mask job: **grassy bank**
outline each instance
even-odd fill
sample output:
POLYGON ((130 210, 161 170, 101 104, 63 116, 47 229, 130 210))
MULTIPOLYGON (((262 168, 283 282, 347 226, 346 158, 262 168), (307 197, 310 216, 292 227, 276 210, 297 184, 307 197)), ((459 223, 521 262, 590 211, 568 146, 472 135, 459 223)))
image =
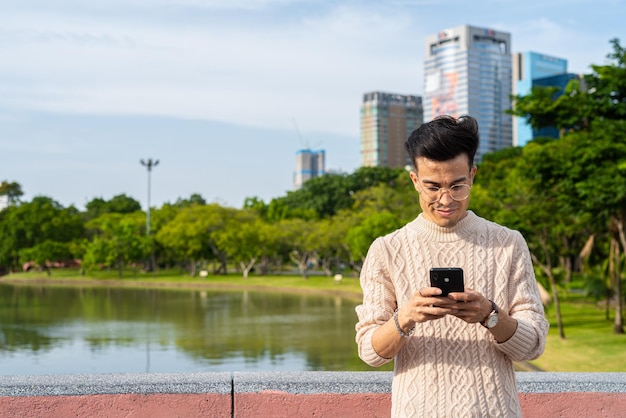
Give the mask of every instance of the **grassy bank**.
POLYGON ((360 300, 361 296, 361 290, 358 279, 354 277, 343 277, 339 282, 332 277, 317 275, 310 276, 306 279, 300 276, 292 275, 279 275, 257 276, 253 275, 244 279, 240 274, 220 275, 212 275, 202 278, 194 277, 174 271, 161 271, 157 273, 124 272, 123 277, 119 278, 117 272, 109 271, 103 271, 83 277, 77 270, 71 269, 62 270, 54 270, 49 277, 45 273, 35 271, 31 272, 12 274, 0 277, 0 283, 7 282, 19 284, 74 285, 91 285, 136 287, 212 288, 235 289, 251 289, 286 292, 301 292, 340 296, 351 299, 360 300))
MULTIPOLYGON (((590 299, 586 299, 579 293, 563 292, 561 304, 566 339, 560 339, 554 310, 551 306, 546 311, 551 327, 544 355, 529 364, 546 371, 609 372, 626 372, 626 335, 617 335, 613 333, 613 320, 605 318, 604 307, 590 299)), ((75 270, 55 270, 49 278, 45 273, 33 272, 14 274, 0 277, 0 283, 7 282, 28 284, 120 286, 143 287, 249 289, 288 292, 304 292, 340 296, 358 303, 361 297, 361 290, 358 280, 353 277, 345 277, 337 283, 333 277, 319 276, 310 276, 307 280, 295 275, 253 276, 246 279, 240 275, 212 276, 204 278, 193 278, 175 271, 153 273, 125 272, 123 278, 119 279, 116 272, 99 272, 88 277, 82 276, 75 270)), ((615 311, 610 311, 611 319, 615 311)))
POLYGON ((552 307, 548 308, 547 315, 551 325, 544 354, 532 363, 542 369, 550 371, 603 372, 626 372, 626 334, 614 334, 613 329, 614 309, 609 310, 610 319, 607 319, 603 305, 576 293, 562 293, 561 307, 564 329, 565 339, 561 339, 559 335, 555 311, 552 307))

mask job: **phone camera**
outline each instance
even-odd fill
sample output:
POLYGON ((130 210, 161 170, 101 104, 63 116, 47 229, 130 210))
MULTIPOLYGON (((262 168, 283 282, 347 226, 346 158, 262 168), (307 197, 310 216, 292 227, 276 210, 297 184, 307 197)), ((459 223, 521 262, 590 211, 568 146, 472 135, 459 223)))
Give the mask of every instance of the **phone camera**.
POLYGON ((450 278, 446 277, 445 276, 444 281, 445 283, 449 283, 450 282, 450 278))

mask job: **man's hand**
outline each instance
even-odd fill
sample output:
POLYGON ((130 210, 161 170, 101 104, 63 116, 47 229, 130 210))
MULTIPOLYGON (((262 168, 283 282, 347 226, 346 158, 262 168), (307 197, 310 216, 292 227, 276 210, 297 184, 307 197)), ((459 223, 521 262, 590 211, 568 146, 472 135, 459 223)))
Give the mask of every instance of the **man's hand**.
POLYGON ((457 292, 451 293, 447 296, 456 302, 455 306, 458 311, 452 314, 468 323, 479 323, 484 321, 492 310, 491 302, 481 294, 470 289, 467 287, 463 293, 457 292))
POLYGON ((413 327, 415 323, 420 323, 428 321, 440 319, 449 314, 458 314, 458 309, 456 307, 459 303, 452 298, 441 296, 441 289, 434 287, 425 287, 413 294, 406 304, 399 308, 398 319, 400 324, 403 329, 409 329, 413 327))

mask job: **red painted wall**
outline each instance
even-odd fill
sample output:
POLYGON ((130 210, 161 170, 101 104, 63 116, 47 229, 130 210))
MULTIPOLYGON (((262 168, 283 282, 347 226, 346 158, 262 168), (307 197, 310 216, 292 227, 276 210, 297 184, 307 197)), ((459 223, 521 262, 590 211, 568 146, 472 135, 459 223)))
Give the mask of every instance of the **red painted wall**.
POLYGON ((129 394, 100 395, 62 396, 40 396, 0 397, 0 417, 5 418, 45 418, 95 417, 100 418, 137 417, 161 418, 184 417, 231 417, 231 395, 210 394, 151 394, 147 395, 129 394))
MULTIPOLYGON (((200 417, 231 418, 231 395, 208 394, 156 394, 142 395, 132 394, 64 396, 0 396, 0 417, 38 418, 43 417, 58 418, 74 417, 119 418, 126 417, 143 418, 200 417)), ((386 418, 390 416, 390 394, 291 394, 275 391, 265 391, 258 393, 235 393, 234 414, 235 418, 260 417, 285 418, 300 417, 363 418, 386 418)), ((587 393, 519 393, 524 418, 564 417, 569 418, 626 418, 626 393, 587 393)))

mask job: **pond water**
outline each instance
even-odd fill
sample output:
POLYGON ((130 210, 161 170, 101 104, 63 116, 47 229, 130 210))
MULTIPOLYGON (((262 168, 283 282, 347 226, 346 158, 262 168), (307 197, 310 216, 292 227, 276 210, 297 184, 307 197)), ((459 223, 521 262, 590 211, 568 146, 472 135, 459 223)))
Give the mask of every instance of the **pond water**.
MULTIPOLYGON (((355 340, 356 302, 338 297, 246 291, 236 291, 110 288, 106 287, 59 287, 0 284, 0 375, 165 372, 260 371, 350 371, 373 370, 358 358, 355 340)), ((391 370, 389 365, 381 370, 391 370)))

